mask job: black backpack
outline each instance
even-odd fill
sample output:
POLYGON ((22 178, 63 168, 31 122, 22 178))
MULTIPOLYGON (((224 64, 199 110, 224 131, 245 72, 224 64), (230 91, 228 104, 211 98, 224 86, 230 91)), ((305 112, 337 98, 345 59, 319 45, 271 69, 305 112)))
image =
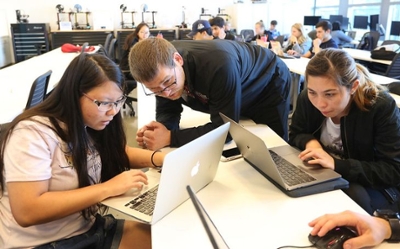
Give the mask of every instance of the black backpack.
POLYGON ((359 47, 358 45, 358 49, 371 51, 372 49, 373 51, 373 37, 369 35, 368 35, 364 37, 363 38, 360 42, 359 47))

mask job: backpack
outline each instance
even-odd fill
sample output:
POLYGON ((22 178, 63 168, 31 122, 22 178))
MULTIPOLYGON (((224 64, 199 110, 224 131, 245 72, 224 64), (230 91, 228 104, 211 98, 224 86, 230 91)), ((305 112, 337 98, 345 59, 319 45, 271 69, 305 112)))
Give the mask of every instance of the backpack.
POLYGON ((371 57, 372 59, 387 60, 393 60, 396 55, 400 50, 400 49, 399 45, 395 44, 392 44, 388 45, 384 45, 376 48, 375 50, 371 51, 371 57))
POLYGON ((371 51, 373 48, 373 37, 369 35, 368 35, 364 37, 363 38, 360 42, 359 47, 358 45, 358 49, 362 50, 366 50, 371 51))

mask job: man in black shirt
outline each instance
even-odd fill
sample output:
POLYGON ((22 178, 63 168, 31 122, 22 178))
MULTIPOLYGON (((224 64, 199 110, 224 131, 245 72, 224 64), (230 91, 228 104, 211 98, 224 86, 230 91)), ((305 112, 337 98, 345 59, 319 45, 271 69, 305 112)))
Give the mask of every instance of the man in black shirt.
POLYGON ((309 51, 304 54, 303 57, 310 58, 311 58, 322 49, 331 48, 338 48, 338 46, 331 36, 332 24, 328 21, 321 21, 316 24, 316 34, 317 38, 314 39, 311 47, 309 51))
POLYGON ((216 17, 211 19, 210 18, 209 22, 211 26, 213 35, 215 39, 216 39, 235 40, 235 36, 230 33, 226 32, 225 33, 224 25, 225 27, 225 22, 223 18, 219 17, 216 17))
POLYGON ((156 94, 156 120, 138 130, 137 139, 139 145, 151 149, 158 149, 166 146, 177 147, 189 142, 223 124, 219 115, 220 111, 237 122, 242 115, 258 123, 266 124, 278 134, 287 140, 288 136, 288 125, 290 78, 289 68, 272 52, 259 46, 231 41, 216 40, 210 41, 175 41, 171 43, 163 39, 155 38, 149 38, 135 45, 131 50, 129 59, 132 76, 138 81, 142 83, 143 89, 148 94, 156 94), (182 104, 186 105, 195 110, 210 113, 211 122, 198 127, 180 130, 179 126, 182 110, 182 104))

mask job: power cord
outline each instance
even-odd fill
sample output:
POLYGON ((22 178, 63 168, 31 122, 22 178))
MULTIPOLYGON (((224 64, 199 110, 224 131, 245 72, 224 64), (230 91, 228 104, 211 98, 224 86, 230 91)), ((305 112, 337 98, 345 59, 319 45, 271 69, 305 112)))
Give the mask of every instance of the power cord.
POLYGON ((282 246, 277 248, 277 249, 292 248, 313 248, 316 246, 312 245, 304 246, 300 246, 286 245, 287 246, 282 246))

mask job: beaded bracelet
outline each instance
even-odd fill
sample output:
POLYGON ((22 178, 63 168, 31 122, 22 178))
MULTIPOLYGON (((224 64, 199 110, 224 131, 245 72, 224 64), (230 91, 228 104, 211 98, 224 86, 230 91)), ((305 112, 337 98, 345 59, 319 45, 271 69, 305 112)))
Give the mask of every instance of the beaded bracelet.
POLYGON ((162 166, 163 165, 159 166, 154 163, 154 156, 156 152, 162 152, 160 150, 156 150, 152 153, 151 157, 151 161, 152 165, 156 168, 161 168, 162 166))

